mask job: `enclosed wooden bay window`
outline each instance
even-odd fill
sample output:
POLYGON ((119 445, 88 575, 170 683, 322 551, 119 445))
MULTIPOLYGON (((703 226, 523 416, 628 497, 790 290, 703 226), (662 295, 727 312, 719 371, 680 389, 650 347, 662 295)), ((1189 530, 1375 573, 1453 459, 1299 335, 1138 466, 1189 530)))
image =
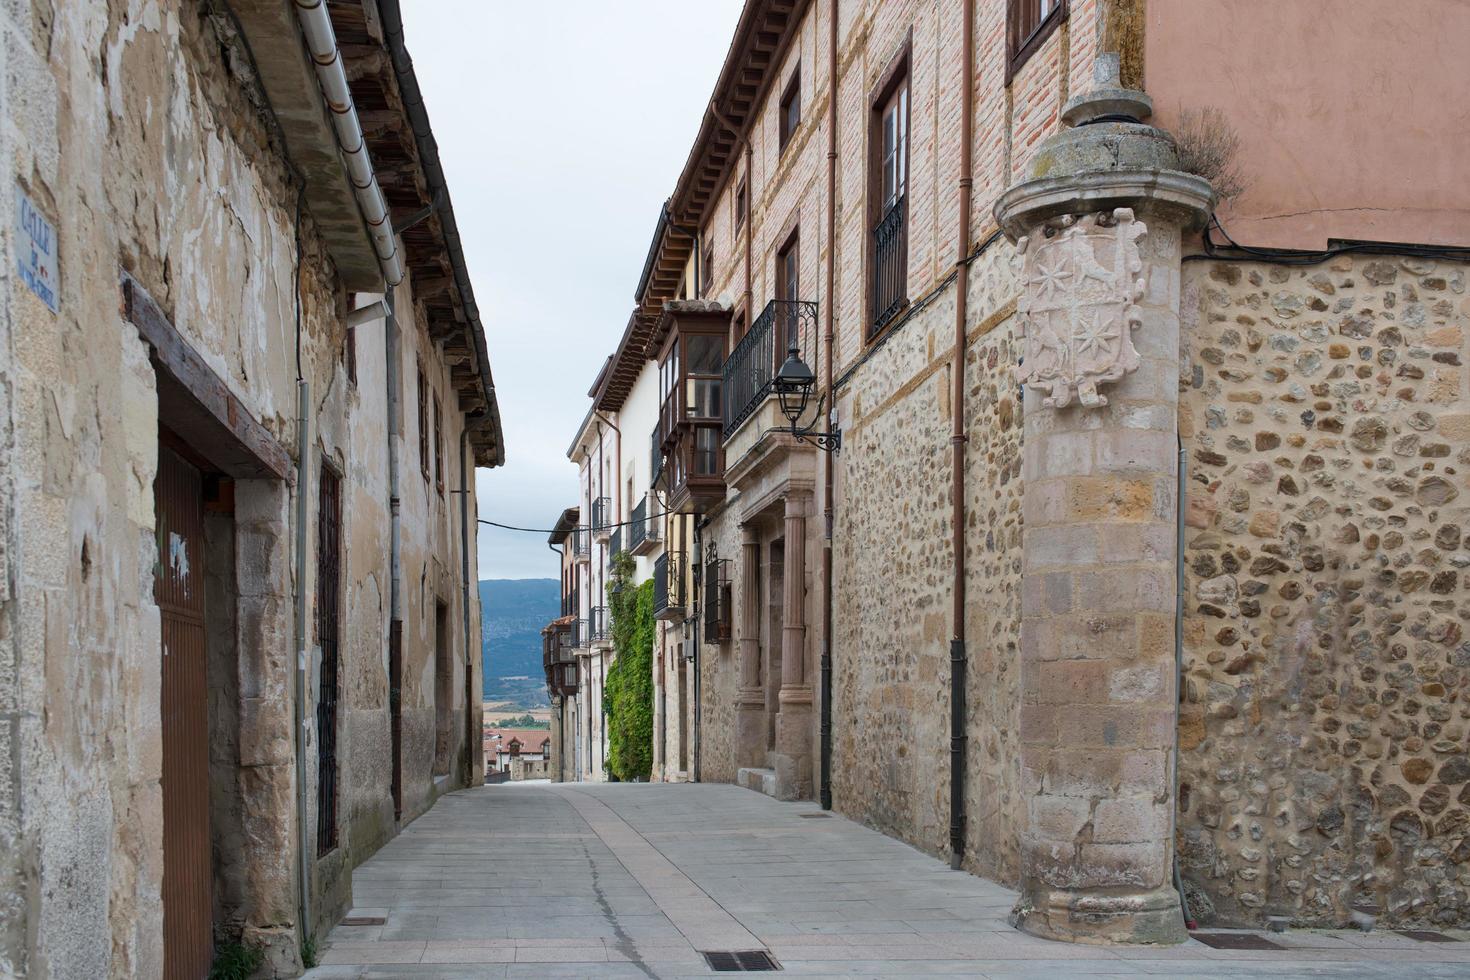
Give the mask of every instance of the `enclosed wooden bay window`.
POLYGON ((678 512, 692 508, 696 513, 724 498, 724 465, 721 432, 723 424, 722 374, 729 323, 728 314, 721 310, 676 309, 665 313, 667 334, 659 361, 660 407, 658 440, 664 456, 670 508, 678 512))

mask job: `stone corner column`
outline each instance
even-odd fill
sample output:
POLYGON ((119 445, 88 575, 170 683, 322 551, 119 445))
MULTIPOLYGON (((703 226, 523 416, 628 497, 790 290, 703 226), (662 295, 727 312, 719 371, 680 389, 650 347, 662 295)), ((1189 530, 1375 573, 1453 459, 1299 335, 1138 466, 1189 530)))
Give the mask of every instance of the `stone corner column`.
POLYGON ((736 765, 740 768, 753 768, 763 766, 765 746, 765 695, 760 678, 760 572, 761 550, 758 529, 754 524, 741 524, 742 544, 739 574, 740 635, 738 640, 739 658, 739 685, 736 698, 736 765))
POLYGON ((784 521, 784 565, 781 652, 781 685, 779 693, 779 710, 776 720, 776 747, 771 757, 775 769, 777 798, 787 800, 811 798, 812 792, 812 725, 813 689, 805 668, 806 516, 811 493, 792 491, 785 498, 784 521))
POLYGON ((1181 230, 1202 221, 1214 201, 1207 181, 1181 172, 1168 134, 1138 122, 1152 111, 1147 95, 1121 88, 1104 57, 1096 89, 1069 102, 1063 119, 1074 127, 1054 135, 1039 149, 1031 178, 1009 189, 996 205, 996 218, 1020 252, 1022 294, 1017 309, 1024 335, 1024 510, 1020 734, 1026 819, 1022 842, 1022 895, 1011 916, 1018 929, 1046 938, 1085 943, 1177 943, 1186 937, 1178 896, 1172 885, 1176 723, 1175 623, 1176 567, 1178 308, 1181 230))

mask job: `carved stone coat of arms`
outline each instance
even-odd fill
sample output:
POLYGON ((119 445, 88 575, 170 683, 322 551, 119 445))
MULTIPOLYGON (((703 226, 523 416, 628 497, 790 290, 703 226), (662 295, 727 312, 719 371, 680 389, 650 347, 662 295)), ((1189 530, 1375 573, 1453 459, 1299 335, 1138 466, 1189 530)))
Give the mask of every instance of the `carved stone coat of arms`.
POLYGON ((1112 212, 1058 218, 1018 241, 1024 287, 1018 307, 1026 354, 1020 368, 1020 381, 1047 390, 1043 405, 1062 409, 1075 399, 1088 408, 1106 405, 1109 400, 1097 390, 1100 384, 1118 380, 1138 367, 1140 358, 1130 335, 1142 322, 1137 304, 1143 293, 1142 262, 1138 241, 1146 232, 1146 226, 1135 218, 1131 209, 1119 208, 1112 212))

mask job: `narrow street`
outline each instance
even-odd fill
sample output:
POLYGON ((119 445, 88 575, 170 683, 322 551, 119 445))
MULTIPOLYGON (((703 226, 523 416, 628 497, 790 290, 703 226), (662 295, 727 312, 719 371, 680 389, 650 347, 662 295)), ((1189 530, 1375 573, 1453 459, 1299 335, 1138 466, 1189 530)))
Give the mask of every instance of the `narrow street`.
POLYGON ((1297 931, 1259 935, 1285 949, 1219 950, 1193 940, 1177 948, 1103 947, 1055 943, 1022 935, 1006 923, 1017 893, 948 866, 890 838, 805 803, 783 804, 744 789, 724 785, 506 784, 462 791, 445 797, 354 872, 355 921, 333 930, 310 977, 673 977, 713 975, 703 952, 768 950, 783 972, 811 976, 945 976, 1002 977, 1117 976, 1268 977, 1321 976, 1450 978, 1470 973, 1470 944, 1421 942, 1395 933, 1297 931))

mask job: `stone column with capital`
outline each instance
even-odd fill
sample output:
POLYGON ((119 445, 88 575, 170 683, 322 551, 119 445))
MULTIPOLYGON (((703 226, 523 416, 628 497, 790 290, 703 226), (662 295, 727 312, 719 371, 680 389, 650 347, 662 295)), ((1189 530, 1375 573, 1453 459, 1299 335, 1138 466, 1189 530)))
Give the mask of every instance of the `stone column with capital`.
POLYGON ((776 747, 770 758, 776 775, 777 798, 786 800, 810 798, 812 790, 812 732, 811 717, 813 693, 805 665, 806 517, 810 494, 791 492, 785 497, 784 566, 781 651, 781 684, 776 722, 776 747))
POLYGON ((1117 56, 1102 55, 1094 89, 1069 101, 1062 118, 1070 125, 1038 148, 1028 180, 1010 188, 996 204, 996 218, 1019 252, 1022 293, 1017 307, 1024 338, 1024 497, 1021 749, 1027 816, 1022 842, 1022 895, 1011 919, 1023 931, 1053 939, 1093 943, 1175 943, 1186 938, 1178 896, 1172 886, 1176 719, 1175 614, 1180 233, 1203 222, 1214 201, 1207 181, 1179 171, 1172 138, 1138 121, 1151 115, 1149 97, 1117 83, 1117 56))
POLYGON ((760 678, 760 617, 762 606, 760 590, 761 548, 757 526, 742 523, 742 548, 740 562, 740 632, 738 642, 740 675, 736 706, 736 765, 741 768, 763 767, 765 763, 765 695, 760 678))

